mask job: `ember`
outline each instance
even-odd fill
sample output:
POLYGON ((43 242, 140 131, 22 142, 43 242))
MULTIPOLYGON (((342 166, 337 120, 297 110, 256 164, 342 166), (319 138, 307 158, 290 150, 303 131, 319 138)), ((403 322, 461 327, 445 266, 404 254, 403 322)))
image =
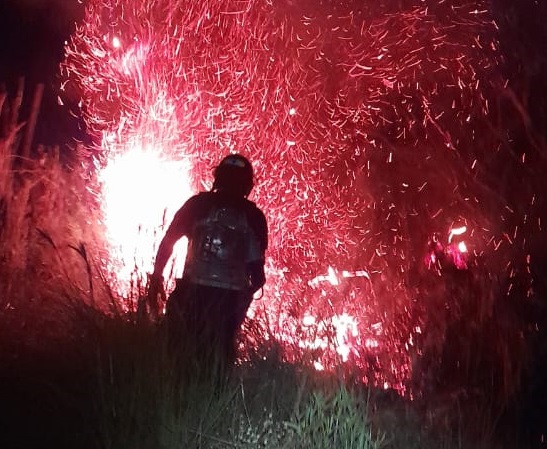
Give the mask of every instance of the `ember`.
POLYGON ((400 11, 397 2, 357 2, 297 2, 161 0, 88 0, 85 19, 67 44, 63 73, 67 95, 79 98, 88 128, 97 137, 104 155, 98 167, 113 268, 121 285, 137 271, 142 278, 150 269, 154 247, 162 235, 162 227, 189 194, 207 186, 210 169, 227 153, 234 150, 251 156, 258 178, 253 198, 267 214, 270 230, 268 285, 263 298, 250 312, 276 338, 286 343, 287 359, 297 359, 299 350, 313 351, 313 365, 324 370, 347 362, 361 368, 368 382, 402 391, 411 374, 409 359, 416 327, 412 314, 415 292, 408 288, 410 276, 416 276, 425 258, 435 265, 434 255, 428 255, 428 235, 451 232, 443 242, 458 268, 467 268, 467 240, 452 244, 453 236, 472 236, 474 248, 484 251, 493 247, 494 233, 488 230, 491 217, 481 210, 480 200, 468 191, 481 167, 480 154, 496 150, 492 143, 485 144, 478 132, 489 113, 489 95, 505 82, 498 72, 496 28, 484 2, 416 0, 400 11), (466 214, 466 228, 449 228, 466 214))

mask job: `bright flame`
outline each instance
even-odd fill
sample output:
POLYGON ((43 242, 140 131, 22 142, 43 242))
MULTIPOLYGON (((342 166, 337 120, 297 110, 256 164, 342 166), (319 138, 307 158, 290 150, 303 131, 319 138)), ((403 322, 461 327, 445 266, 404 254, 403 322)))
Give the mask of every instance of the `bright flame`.
POLYGON ((448 239, 448 243, 451 243, 452 239, 454 236, 458 236, 463 234, 467 231, 467 227, 465 226, 461 226, 463 227, 455 228, 451 229, 449 233, 448 239))
POLYGON ((354 340, 359 336, 358 327, 358 323, 356 319, 346 313, 332 317, 332 323, 336 332, 336 350, 341 356, 343 361, 346 362, 352 349, 353 344, 352 340, 354 340))
MULTIPOLYGON (((102 186, 104 220, 107 230, 112 253, 115 257, 113 263, 117 280, 125 287, 136 271, 141 279, 146 279, 146 273, 151 272, 158 243, 175 213, 192 194, 189 174, 190 168, 186 160, 173 161, 160 158, 160 152, 152 148, 134 148, 120 155, 113 155, 108 161, 104 169, 100 171, 99 180, 102 186)), ((178 257, 174 271, 181 272, 184 261, 184 241, 174 250, 178 257)))

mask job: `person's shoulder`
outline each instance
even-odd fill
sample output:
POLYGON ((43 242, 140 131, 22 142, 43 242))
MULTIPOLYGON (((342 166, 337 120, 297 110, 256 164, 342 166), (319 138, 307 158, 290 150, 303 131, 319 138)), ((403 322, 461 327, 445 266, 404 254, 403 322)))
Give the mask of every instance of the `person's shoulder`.
POLYGON ((207 198, 211 198, 214 196, 215 192, 211 191, 203 191, 199 192, 192 197, 197 198, 204 199, 207 198))
POLYGON ((185 202, 190 203, 199 203, 207 201, 211 201, 212 197, 212 192, 203 191, 193 195, 185 202))
POLYGON ((248 209, 252 210, 257 213, 263 214, 261 209, 258 207, 256 203, 246 198, 244 200, 245 204, 248 209))
POLYGON ((206 192, 201 192, 191 196, 191 197, 186 200, 180 210, 181 212, 183 211, 186 213, 192 213, 197 209, 203 208, 206 204, 210 203, 210 199, 206 192))
POLYGON ((266 220, 265 215, 261 209, 254 202, 247 199, 245 199, 248 212, 250 213, 254 220, 260 221, 261 222, 266 223, 266 220))

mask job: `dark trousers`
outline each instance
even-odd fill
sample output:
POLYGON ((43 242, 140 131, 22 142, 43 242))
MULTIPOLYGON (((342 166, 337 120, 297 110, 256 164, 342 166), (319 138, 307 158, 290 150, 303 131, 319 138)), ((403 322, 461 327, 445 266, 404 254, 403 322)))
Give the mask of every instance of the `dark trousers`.
POLYGON ((166 311, 166 321, 171 347, 180 354, 181 360, 194 361, 202 365, 215 364, 229 365, 235 360, 237 335, 246 315, 247 310, 252 300, 250 293, 192 284, 184 280, 177 280, 177 286, 168 299, 166 311))

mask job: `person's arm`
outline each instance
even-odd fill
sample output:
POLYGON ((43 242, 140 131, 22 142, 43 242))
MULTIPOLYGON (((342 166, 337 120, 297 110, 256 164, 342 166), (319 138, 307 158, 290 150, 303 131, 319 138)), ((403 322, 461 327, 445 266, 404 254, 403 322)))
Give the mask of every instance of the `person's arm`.
POLYGON ((188 233, 188 227, 190 224, 191 215, 190 206, 194 201, 189 200, 175 215, 168 229, 159 246, 156 257, 153 272, 150 276, 147 296, 147 300, 151 314, 154 319, 158 317, 159 313, 159 303, 165 301, 165 293, 163 283, 163 271, 173 251, 174 244, 184 235, 188 233))
POLYGON ((153 277, 161 278, 165 267, 172 254, 175 243, 184 235, 188 233, 188 221, 190 205, 189 207, 190 200, 176 213, 163 238, 161 241, 157 252, 154 266, 153 277))
POLYGON ((260 261, 255 261, 248 264, 248 268, 250 279, 251 286, 250 286, 252 294, 256 293, 260 288, 262 288, 266 281, 264 267, 264 260, 258 260, 260 261))
POLYGON ((174 245, 183 235, 180 230, 178 226, 176 226, 176 219, 171 224, 159 245, 155 260, 154 269, 152 276, 157 277, 162 277, 165 267, 168 261, 172 254, 174 245))

